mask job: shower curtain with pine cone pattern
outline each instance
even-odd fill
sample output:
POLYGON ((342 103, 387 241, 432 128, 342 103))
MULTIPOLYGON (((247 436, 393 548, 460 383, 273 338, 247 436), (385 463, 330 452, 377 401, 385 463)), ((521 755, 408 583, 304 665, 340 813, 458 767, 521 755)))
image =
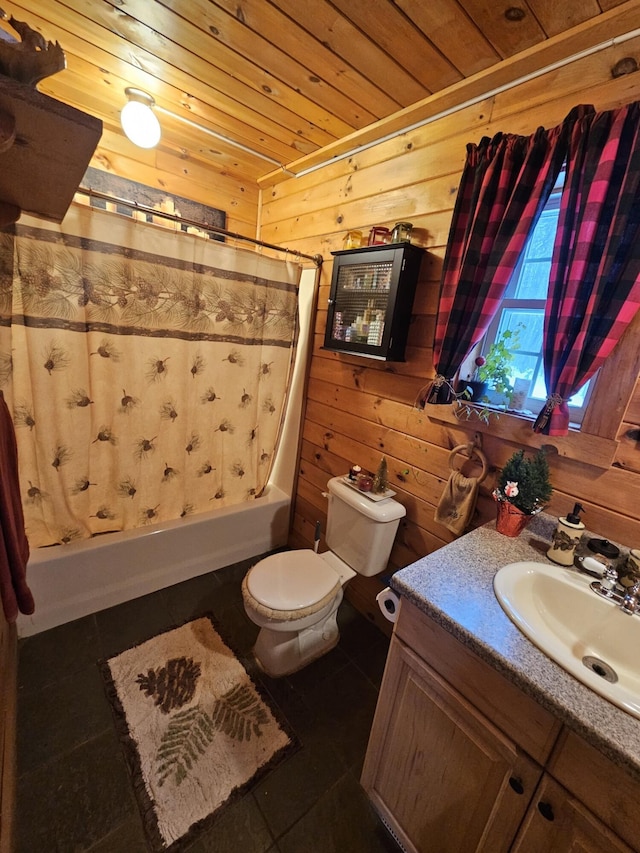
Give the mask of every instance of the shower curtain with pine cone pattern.
POLYGON ((12 412, 17 435, 21 487, 27 533, 32 547, 68 542, 107 531, 130 529, 256 498, 264 489, 280 431, 297 330, 298 264, 82 205, 72 205, 61 226, 26 217, 0 238, 0 384, 12 412))

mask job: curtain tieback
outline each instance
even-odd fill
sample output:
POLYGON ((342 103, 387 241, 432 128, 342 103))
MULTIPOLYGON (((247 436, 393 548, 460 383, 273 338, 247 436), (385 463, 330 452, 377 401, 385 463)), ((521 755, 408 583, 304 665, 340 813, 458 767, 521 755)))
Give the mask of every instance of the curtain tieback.
POLYGON ((455 399, 456 395, 451 380, 446 377, 442 374, 437 374, 436 376, 427 387, 425 393, 420 393, 420 407, 423 408, 427 404, 449 404, 455 399))
POLYGON ((533 428, 534 432, 542 432, 550 420, 553 410, 564 402, 563 398, 559 394, 555 393, 550 395, 549 395, 534 424, 533 428))

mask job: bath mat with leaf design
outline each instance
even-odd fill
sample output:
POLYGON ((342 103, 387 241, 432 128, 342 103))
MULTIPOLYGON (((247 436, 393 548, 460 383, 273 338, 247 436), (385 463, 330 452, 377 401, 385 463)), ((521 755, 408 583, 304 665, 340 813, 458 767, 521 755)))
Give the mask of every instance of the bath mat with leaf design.
POLYGON ((236 656, 224 642, 208 617, 202 617, 159 635, 104 662, 102 670, 123 741, 150 846, 154 851, 177 851, 217 817, 219 812, 297 746, 296 737, 289 733, 287 725, 265 701, 236 656))

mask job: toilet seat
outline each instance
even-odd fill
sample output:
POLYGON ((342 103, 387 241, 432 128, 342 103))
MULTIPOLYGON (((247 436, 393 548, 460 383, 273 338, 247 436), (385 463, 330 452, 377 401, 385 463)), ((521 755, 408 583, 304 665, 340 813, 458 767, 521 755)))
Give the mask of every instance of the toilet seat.
POLYGON ((320 609, 337 594, 341 587, 340 578, 321 556, 310 550, 304 549, 273 554, 261 561, 248 572, 245 579, 247 591, 255 602, 270 611, 282 612, 282 618, 295 618, 302 611, 310 613, 320 609))

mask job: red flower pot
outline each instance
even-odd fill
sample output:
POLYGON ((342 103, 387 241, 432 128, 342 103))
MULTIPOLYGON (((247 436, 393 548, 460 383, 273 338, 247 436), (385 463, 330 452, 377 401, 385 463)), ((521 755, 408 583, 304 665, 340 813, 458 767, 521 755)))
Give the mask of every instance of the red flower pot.
POLYGON ((497 532, 510 537, 517 537, 523 531, 534 516, 525 513, 508 501, 495 498, 497 505, 497 513, 496 528, 497 532))

